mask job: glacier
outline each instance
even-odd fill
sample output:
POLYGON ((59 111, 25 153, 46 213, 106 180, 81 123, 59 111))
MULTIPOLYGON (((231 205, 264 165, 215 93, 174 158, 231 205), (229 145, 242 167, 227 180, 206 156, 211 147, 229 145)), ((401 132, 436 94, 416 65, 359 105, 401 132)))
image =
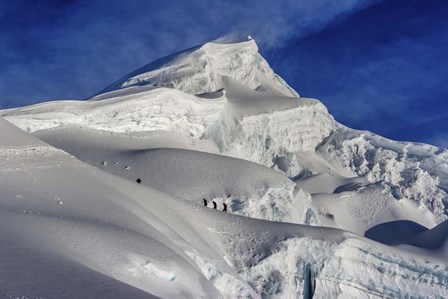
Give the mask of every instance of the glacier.
POLYGON ((99 298, 339 298, 448 298, 448 209, 448 151, 430 145, 389 140, 370 132, 353 130, 337 122, 319 100, 302 97, 274 72, 260 54, 254 40, 226 44, 211 42, 155 61, 125 76, 86 101, 55 101, 0 111, 0 153, 2 165, 0 175, 0 251, 0 293, 8 297, 83 298, 94 295, 99 298), (228 205, 228 214, 222 211, 224 202, 228 205))

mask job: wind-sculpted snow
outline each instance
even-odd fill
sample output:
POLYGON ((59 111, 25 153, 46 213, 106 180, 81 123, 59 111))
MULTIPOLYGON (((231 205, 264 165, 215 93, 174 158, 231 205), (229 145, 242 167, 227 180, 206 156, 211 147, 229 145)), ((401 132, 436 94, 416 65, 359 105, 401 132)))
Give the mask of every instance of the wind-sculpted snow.
MULTIPOLYGON (((336 189, 333 193, 317 193, 312 195, 312 202, 314 209, 318 211, 317 215, 320 221, 324 226, 345 228, 360 235, 365 235, 366 231, 380 224, 395 221, 405 220, 412 221, 426 227, 434 227, 436 223, 434 215, 423 205, 415 200, 404 198, 398 200, 393 196, 389 186, 383 182, 379 182, 375 184, 349 184, 336 189)), ((389 233, 386 229, 383 234, 389 233)))
POLYGON ((88 101, 60 101, 0 111, 0 115, 24 131, 0 118, 0 294, 10 298, 154 298, 448 298, 448 283, 447 219, 448 157, 447 151, 426 145, 391 141, 370 133, 351 130, 336 122, 322 103, 314 99, 301 98, 268 67, 253 41, 234 44, 206 44, 152 63, 118 81, 88 101))
POLYGON ((219 210, 223 210, 223 203, 227 204, 230 213, 274 221, 289 222, 302 224, 307 222, 306 212, 310 205, 311 197, 282 173, 263 166, 247 161, 224 156, 177 148, 161 148, 150 135, 145 138, 127 138, 74 128, 60 129, 40 132, 36 135, 43 140, 71 154, 81 160, 91 165, 118 176, 134 181, 139 177, 142 184, 170 194, 202 205, 205 198, 209 207, 213 208, 212 201, 216 202, 219 210))
POLYGON ((417 259, 400 251, 336 230, 273 223, 271 228, 283 232, 279 235, 273 233, 260 223, 250 234, 241 233, 236 236, 229 236, 226 248, 233 258, 235 267, 242 277, 248 280, 253 288, 265 298, 283 298, 292 294, 297 298, 303 298, 306 293, 314 298, 405 298, 409 297, 422 298, 432 297, 443 298, 447 293, 447 266, 417 259), (422 285, 429 286, 423 290, 422 285))
POLYGON ((251 90, 228 77, 223 77, 223 84, 226 91, 227 104, 219 119, 209 131, 209 138, 214 139, 222 153, 262 164, 270 167, 277 166, 291 177, 297 176, 306 169, 297 159, 296 153, 311 151, 327 136, 332 132, 336 124, 326 108, 318 100, 303 98, 298 99, 294 98, 268 95, 251 90))
MULTIPOLYGON (((68 155, 55 165, 52 158, 37 152, 32 158, 40 163, 40 167, 28 162, 26 168, 12 168, 2 175, 0 186, 2 191, 0 217, 2 245, 2 256, 7 262, 0 269, 0 277, 3 291, 11 296, 58 298, 84 297, 93 294, 98 298, 108 298, 114 290, 125 298, 143 297, 137 290, 161 297, 249 298, 294 296, 301 297, 303 293, 310 291, 308 284, 315 285, 314 295, 318 297, 351 296, 358 294, 377 294, 381 296, 432 296, 441 298, 448 295, 446 287, 448 268, 437 260, 416 259, 401 251, 391 249, 368 240, 339 230, 304 226, 252 219, 213 210, 107 173, 85 164, 68 155), (24 267, 28 273, 49 273, 27 284, 20 279, 10 281, 8 274, 13 273, 19 278, 24 267), (59 278, 70 275, 69 281, 82 281, 83 294, 78 291, 79 286, 64 282, 47 271, 56 271, 52 261, 57 261, 62 267, 57 270, 59 278), (45 264, 23 256, 25 252, 49 262, 45 264), (51 279, 55 279, 62 284, 56 287, 51 279), (10 250, 13 245, 24 251, 10 250), (118 282, 113 285, 107 278, 112 278, 118 282), (90 284, 83 280, 86 276, 91 278, 90 284)), ((12 155, 8 162, 21 166, 23 162, 12 155)))
POLYGON ((212 92, 221 88, 220 75, 229 76, 252 89, 270 93, 291 96, 299 95, 282 79, 272 71, 265 59, 258 52, 258 48, 254 40, 244 42, 231 44, 207 43, 199 47, 194 48, 160 59, 141 68, 117 81, 101 92, 105 93, 131 86, 150 86, 174 88, 192 94, 212 92))
POLYGON ((232 116, 226 111, 212 133, 222 153, 256 162, 270 167, 276 165, 291 177, 297 176, 305 170, 297 159, 296 154, 313 150, 325 136, 329 135, 332 129, 331 118, 326 112, 325 108, 319 103, 306 103, 297 107, 287 110, 251 116, 246 116, 236 122, 229 120, 232 116), (293 136, 300 136, 299 139, 293 136))
POLYGON ((292 177, 309 170, 298 160, 297 153, 313 150, 337 125, 322 104, 318 100, 271 95, 254 91, 227 77, 220 77, 221 84, 229 90, 224 95, 212 99, 190 95, 179 91, 163 88, 142 91, 96 101, 84 102, 73 101, 67 102, 52 102, 21 108, 5 110, 0 113, 6 119, 24 130, 31 132, 73 126, 116 133, 131 133, 164 131, 174 133, 182 138, 188 139, 187 143, 196 146, 212 141, 214 149, 207 146, 207 151, 218 151, 227 155, 250 160, 270 167, 276 165, 292 177))
POLYGON ((397 199, 407 198, 423 203, 436 217, 438 222, 447 219, 448 193, 448 151, 439 148, 423 144, 399 142, 389 140, 368 132, 360 132, 346 128, 342 128, 333 134, 318 148, 318 152, 328 160, 334 161, 341 167, 351 170, 358 176, 365 176, 372 182, 382 181, 390 185, 393 196, 397 199))
POLYGON ((447 199, 447 163, 446 152, 430 146, 390 141, 369 133, 360 133, 346 128, 336 123, 323 105, 318 100, 275 96, 254 91, 227 77, 221 77, 221 83, 226 89, 224 93, 198 97, 174 90, 163 88, 142 91, 96 101, 85 102, 71 101, 52 102, 28 107, 6 110, 0 113, 7 119, 23 129, 31 132, 73 126, 115 133, 128 133, 166 132, 182 143, 181 147, 223 154, 251 161, 279 169, 295 180, 322 173, 328 173, 344 177, 365 176, 370 183, 383 182, 389 184, 392 195, 397 199, 406 198, 423 203, 425 207, 435 214, 438 223, 447 218, 444 203, 447 199))
POLYGON ((224 104, 224 99, 206 100, 171 89, 161 88, 130 95, 124 95, 100 101, 69 101, 51 102, 15 109, 5 110, 0 113, 5 118, 24 130, 30 132, 69 126, 76 126, 115 133, 132 132, 161 131, 175 132, 179 135, 199 139, 207 128, 217 119, 224 104))

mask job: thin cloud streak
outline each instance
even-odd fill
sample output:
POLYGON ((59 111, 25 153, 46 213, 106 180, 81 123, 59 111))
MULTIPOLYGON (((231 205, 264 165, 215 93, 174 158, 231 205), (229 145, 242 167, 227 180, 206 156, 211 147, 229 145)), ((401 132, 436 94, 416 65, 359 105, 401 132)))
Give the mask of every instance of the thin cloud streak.
POLYGON ((448 87, 445 79, 448 74, 448 63, 446 52, 448 45, 448 5, 442 1, 389 1, 373 6, 349 17, 332 27, 297 41, 292 45, 268 53, 267 58, 284 79, 304 95, 318 98, 323 101, 337 120, 353 128, 368 130, 395 140, 414 141, 430 143, 437 139, 433 137, 448 131, 447 101, 448 87))
POLYGON ((302 37, 322 29, 332 23, 375 3, 375 1, 357 0, 337 2, 329 0, 280 1, 273 5, 271 1, 248 1, 244 2, 216 1, 207 3, 196 1, 129 1, 125 4, 121 1, 0 1, 0 41, 0 59, 3 69, 0 79, 0 108, 13 105, 17 106, 45 100, 67 98, 83 98, 93 94, 125 74, 155 59, 228 34, 254 36, 262 49, 269 49, 284 45, 291 39, 302 37))

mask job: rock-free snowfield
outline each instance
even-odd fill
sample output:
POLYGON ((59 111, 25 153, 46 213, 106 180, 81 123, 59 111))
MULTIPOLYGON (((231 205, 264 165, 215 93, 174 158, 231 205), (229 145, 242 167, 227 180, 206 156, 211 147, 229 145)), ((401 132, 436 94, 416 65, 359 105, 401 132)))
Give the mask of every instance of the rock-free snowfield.
POLYGON ((364 131, 353 130, 337 122, 319 100, 302 97, 274 72, 259 53, 256 41, 250 40, 234 43, 211 42, 155 61, 125 76, 91 98, 83 101, 57 101, 0 111, 0 294, 9 298, 409 298, 448 298, 448 151, 430 145, 395 141, 364 131))

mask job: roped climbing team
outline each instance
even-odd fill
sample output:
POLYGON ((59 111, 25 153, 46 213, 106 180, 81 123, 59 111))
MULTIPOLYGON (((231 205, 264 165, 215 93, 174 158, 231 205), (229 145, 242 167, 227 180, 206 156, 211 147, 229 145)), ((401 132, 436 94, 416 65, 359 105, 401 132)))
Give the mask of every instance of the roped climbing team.
MULTIPOLYGON (((226 212, 227 212, 227 204, 225 203, 223 203, 223 211, 226 212)), ((216 209, 217 209, 217 203, 214 201, 212 201, 213 205, 213 208, 216 209)), ((203 202, 204 206, 207 206, 207 201, 204 197, 203 199, 203 202)), ((141 184, 142 180, 139 178, 135 181, 140 184, 141 184)))
MULTIPOLYGON (((225 203, 223 203, 223 211, 226 212, 227 212, 227 204, 225 203)), ((203 203, 205 207, 206 206, 207 208, 208 204, 207 201, 204 197, 203 199, 203 203)), ((212 201, 213 205, 213 208, 216 209, 217 209, 217 203, 214 201, 212 201)))

